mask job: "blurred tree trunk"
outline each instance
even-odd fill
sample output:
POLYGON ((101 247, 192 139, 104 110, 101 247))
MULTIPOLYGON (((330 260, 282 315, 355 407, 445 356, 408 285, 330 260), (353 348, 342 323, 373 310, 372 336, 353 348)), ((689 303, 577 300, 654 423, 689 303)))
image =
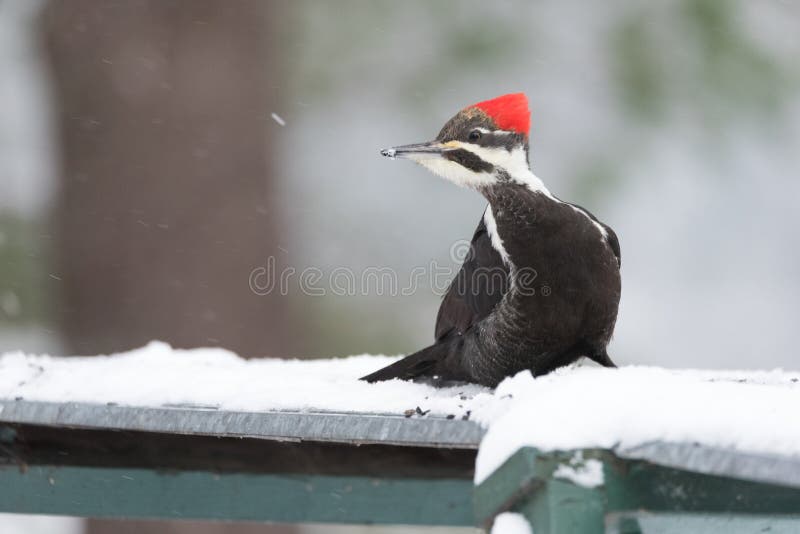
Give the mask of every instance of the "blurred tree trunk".
POLYGON ((179 346, 220 345, 249 356, 282 353, 289 348, 284 303, 277 295, 257 296, 248 287, 250 272, 278 253, 278 206, 271 200, 274 134, 280 127, 269 117, 276 108, 276 90, 280 73, 271 25, 275 27, 274 4, 255 1, 222 2, 211 0, 173 1, 156 0, 115 2, 72 0, 51 3, 45 13, 45 31, 53 71, 62 149, 62 180, 56 224, 64 302, 63 327, 72 350, 85 354, 125 349, 158 338, 179 346))
MULTIPOLYGON (((141 345, 154 338, 182 347, 220 345, 247 356, 282 355, 291 348, 285 300, 276 295, 258 296, 249 289, 250 272, 278 254, 278 207, 272 199, 274 133, 281 129, 269 116, 277 108, 277 87, 281 74, 276 33, 279 6, 260 1, 169 0, 134 0, 122 2, 74 0, 50 2, 44 14, 43 27, 52 69, 62 155, 62 177, 55 225, 59 271, 63 286, 61 322, 69 351, 82 354, 106 353, 141 345)), ((275 532, 276 527, 96 521, 89 526, 92 533, 148 532, 275 532)))

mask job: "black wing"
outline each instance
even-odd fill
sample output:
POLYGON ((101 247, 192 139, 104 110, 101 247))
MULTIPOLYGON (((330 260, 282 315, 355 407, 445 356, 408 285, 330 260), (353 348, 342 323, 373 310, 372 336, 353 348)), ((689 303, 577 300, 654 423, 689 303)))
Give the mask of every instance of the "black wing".
POLYGON ((621 253, 620 244, 617 236, 615 232, 607 225, 601 222, 598 223, 603 226, 607 233, 607 240, 612 250, 616 257, 619 267, 621 267, 621 253))
POLYGON ((611 227, 600 221, 590 212, 586 209, 574 203, 567 203, 583 212, 593 221, 601 225, 606 231, 606 239, 616 258, 618 263, 618 266, 621 267, 621 253, 620 244, 617 236, 611 227))
POLYGON ((492 247, 491 240, 482 217, 472 239, 470 250, 460 270, 450 285, 438 312, 435 330, 435 337, 438 342, 452 333, 460 335, 467 331, 470 327, 487 316, 500 301, 507 290, 509 269, 504 263, 499 253, 492 247))

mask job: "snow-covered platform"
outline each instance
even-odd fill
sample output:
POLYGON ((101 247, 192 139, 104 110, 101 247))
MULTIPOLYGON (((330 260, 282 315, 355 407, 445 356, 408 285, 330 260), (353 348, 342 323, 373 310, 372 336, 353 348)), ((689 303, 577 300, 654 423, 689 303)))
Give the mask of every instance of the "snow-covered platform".
POLYGON ((303 521, 461 525, 489 524, 500 511, 515 510, 539 522, 538 530, 596 532, 599 526, 641 524, 641 513, 764 514, 785 516, 800 513, 800 373, 784 371, 707 371, 630 367, 619 369, 574 366, 535 380, 526 372, 506 380, 495 390, 469 385, 437 389, 427 385, 396 381, 370 385, 356 379, 392 361, 388 356, 361 356, 328 360, 245 360, 221 349, 174 350, 161 342, 113 356, 60 358, 9 352, 0 358, 0 511, 122 517, 188 518, 296 522, 303 521))

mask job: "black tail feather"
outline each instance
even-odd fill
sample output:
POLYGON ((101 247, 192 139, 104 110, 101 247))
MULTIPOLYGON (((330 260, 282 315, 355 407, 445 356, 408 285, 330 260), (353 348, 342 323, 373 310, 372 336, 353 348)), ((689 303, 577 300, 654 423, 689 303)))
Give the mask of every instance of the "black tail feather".
POLYGON ((435 344, 410 355, 394 363, 359 379, 372 383, 397 378, 404 380, 408 380, 423 376, 432 376, 437 368, 437 364, 447 353, 447 348, 442 344, 435 344))
POLYGON ((593 361, 604 367, 616 368, 617 366, 611 359, 607 353, 605 349, 600 352, 591 353, 588 357, 593 361))

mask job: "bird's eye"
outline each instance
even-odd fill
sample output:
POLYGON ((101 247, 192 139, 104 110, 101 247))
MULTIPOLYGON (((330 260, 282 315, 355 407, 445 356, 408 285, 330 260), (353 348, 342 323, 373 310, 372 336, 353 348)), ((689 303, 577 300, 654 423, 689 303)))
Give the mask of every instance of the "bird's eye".
POLYGON ((475 141, 481 138, 481 132, 478 130, 474 130, 469 133, 468 138, 471 141, 475 141))

